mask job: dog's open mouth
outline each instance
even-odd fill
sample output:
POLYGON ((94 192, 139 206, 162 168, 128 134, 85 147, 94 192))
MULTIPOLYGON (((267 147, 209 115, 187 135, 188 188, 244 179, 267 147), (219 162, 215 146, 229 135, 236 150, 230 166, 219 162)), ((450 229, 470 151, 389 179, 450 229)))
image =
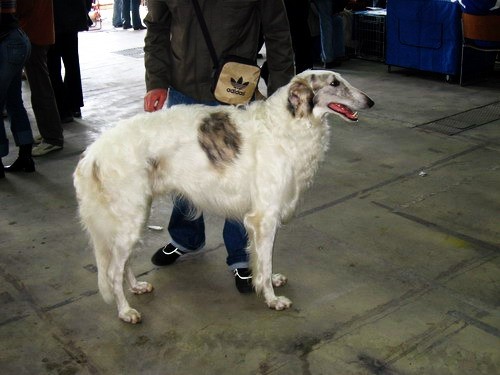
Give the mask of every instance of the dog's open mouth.
POLYGON ((352 111, 350 108, 342 104, 332 102, 328 104, 328 108, 329 108, 333 111, 341 115, 345 118, 350 121, 356 121, 358 120, 358 116, 357 112, 352 111))

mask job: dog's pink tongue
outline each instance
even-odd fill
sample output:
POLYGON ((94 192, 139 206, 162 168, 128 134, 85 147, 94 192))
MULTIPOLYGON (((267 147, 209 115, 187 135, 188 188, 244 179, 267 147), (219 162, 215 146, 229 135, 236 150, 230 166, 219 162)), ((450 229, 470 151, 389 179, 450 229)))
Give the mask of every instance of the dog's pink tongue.
POLYGON ((356 121, 358 118, 357 113, 353 112, 351 109, 346 106, 342 104, 336 103, 329 103, 328 106, 332 111, 342 114, 350 120, 356 121))

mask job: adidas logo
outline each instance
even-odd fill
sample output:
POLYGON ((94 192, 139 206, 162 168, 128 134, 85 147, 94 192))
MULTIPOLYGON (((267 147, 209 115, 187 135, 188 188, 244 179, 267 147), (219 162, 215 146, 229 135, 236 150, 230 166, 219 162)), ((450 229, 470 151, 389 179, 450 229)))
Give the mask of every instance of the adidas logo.
POLYGON ((243 77, 240 77, 237 81, 233 78, 231 78, 231 85, 235 88, 239 90, 245 89, 248 86, 249 82, 243 82, 243 77))
POLYGON ((245 95, 244 89, 249 85, 249 82, 243 82, 243 77, 240 77, 237 81, 233 78, 231 78, 231 84, 234 88, 232 89, 228 87, 226 90, 229 93, 235 94, 243 96, 245 95))

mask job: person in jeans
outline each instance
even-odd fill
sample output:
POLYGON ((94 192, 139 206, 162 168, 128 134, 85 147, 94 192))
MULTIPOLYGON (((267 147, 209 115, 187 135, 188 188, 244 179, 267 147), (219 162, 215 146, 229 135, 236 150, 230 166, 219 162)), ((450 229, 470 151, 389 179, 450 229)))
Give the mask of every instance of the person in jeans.
POLYGON ((344 27, 342 14, 340 14, 344 9, 348 1, 346 0, 313 0, 316 5, 319 17, 320 25, 321 55, 325 69, 331 69, 340 66, 345 56, 344 27))
POLYGON ((123 8, 123 0, 114 0, 113 6, 112 23, 113 27, 118 28, 123 26, 122 10, 123 8))
POLYGON ((15 15, 16 9, 16 0, 0 0, 0 108, 6 109, 10 122, 15 144, 19 147, 19 155, 13 164, 4 168, 1 158, 7 156, 9 152, 9 144, 6 134, 3 114, 0 118, 0 179, 5 177, 4 170, 8 172, 34 172, 35 168, 31 153, 33 142, 33 135, 28 116, 22 100, 22 69, 30 53, 31 46, 28 38, 24 32, 20 29, 18 21, 15 15))
MULTIPOLYGON (((147 30, 144 49, 145 53, 146 82, 147 92, 144 98, 144 109, 150 112, 160 110, 166 103, 167 107, 179 104, 200 104, 217 105, 210 88, 213 68, 211 58, 193 6, 185 6, 174 0, 149 0, 148 5, 148 13, 145 19, 147 30)), ((272 94, 276 89, 288 83, 294 73, 293 53, 288 22, 282 0, 267 0, 228 2, 221 0, 197 0, 201 8, 218 57, 225 55, 236 55, 250 59, 256 60, 258 49, 259 33, 261 26, 266 43, 269 72, 268 95, 272 94)), ((157 251, 152 258, 153 264, 161 266, 171 264, 186 253, 198 250, 205 245, 205 231, 203 215, 196 219, 191 218, 191 203, 182 199, 176 199, 168 227, 171 241, 157 251)), ((226 261, 227 265, 234 275, 237 289, 242 293, 252 292, 251 276, 246 249, 248 241, 246 232, 241 222, 226 219, 223 230, 223 236, 228 255, 226 261)))

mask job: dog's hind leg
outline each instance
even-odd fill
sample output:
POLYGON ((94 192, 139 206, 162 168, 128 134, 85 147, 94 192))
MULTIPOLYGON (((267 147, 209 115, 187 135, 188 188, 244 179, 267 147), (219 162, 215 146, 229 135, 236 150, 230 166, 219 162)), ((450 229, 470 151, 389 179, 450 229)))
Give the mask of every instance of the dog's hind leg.
POLYGON ((119 318, 126 322, 134 324, 141 322, 141 314, 135 309, 131 308, 125 296, 123 286, 126 269, 126 264, 131 251, 131 247, 115 244, 113 251, 112 258, 107 271, 108 279, 112 281, 113 292, 118 311, 119 318))
MULTIPOLYGON (((97 226, 93 226, 88 228, 92 239, 98 272, 98 283, 100 292, 104 300, 108 303, 115 301, 117 306, 119 318, 127 322, 134 323, 140 322, 141 318, 140 313, 130 307, 126 299, 123 289, 123 280, 125 269, 127 267, 127 276, 132 273, 127 265, 127 262, 132 248, 131 244, 135 243, 135 237, 126 236, 128 237, 121 236, 122 240, 120 245, 117 240, 120 236, 115 233, 107 233, 111 239, 105 239, 105 233, 97 226), (127 238, 126 242, 122 238, 127 238)), ((137 285, 137 280, 136 283, 130 285, 137 285)))
POLYGON ((119 318, 127 322, 134 324, 141 321, 141 314, 136 310, 131 308, 125 296, 124 289, 124 277, 127 280, 134 293, 144 293, 152 290, 152 286, 148 283, 140 283, 136 280, 128 263, 132 251, 140 237, 149 206, 147 203, 140 200, 138 205, 132 205, 130 201, 128 207, 120 206, 120 219, 115 222, 111 260, 107 271, 107 275, 112 284, 114 296, 118 311, 119 318))
POLYGON ((286 282, 286 278, 280 274, 272 275, 272 255, 275 236, 278 226, 278 221, 275 216, 258 212, 249 213, 245 218, 244 223, 248 233, 250 242, 250 254, 252 262, 253 284, 257 293, 262 293, 267 304, 271 308, 277 310, 282 310, 290 307, 292 303, 289 299, 283 296, 276 296, 274 292, 273 285, 277 286, 282 285, 286 282))

